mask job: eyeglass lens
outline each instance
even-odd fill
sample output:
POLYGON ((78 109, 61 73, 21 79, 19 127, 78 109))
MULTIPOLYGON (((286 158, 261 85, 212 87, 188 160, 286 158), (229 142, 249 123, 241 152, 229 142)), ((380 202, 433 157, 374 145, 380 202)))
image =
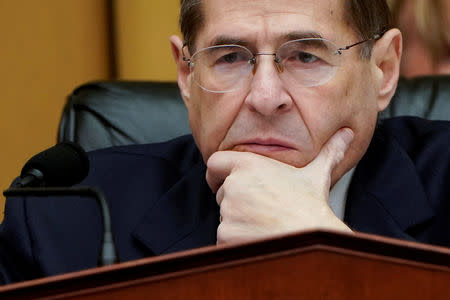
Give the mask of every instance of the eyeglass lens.
MULTIPOLYGON (((279 75, 282 81, 288 85, 298 85, 306 87, 318 86, 324 84, 333 78, 336 72, 339 61, 339 55, 337 55, 337 46, 328 40, 312 38, 314 39, 306 39, 290 41, 282 45, 278 50, 275 56, 279 65, 279 75)), ((249 85, 253 75, 252 71, 256 62, 253 58, 263 54, 254 54, 245 47, 237 45, 223 45, 210 47, 200 50, 193 55, 191 59, 194 79, 201 88, 208 91, 222 93, 236 90, 249 85)))

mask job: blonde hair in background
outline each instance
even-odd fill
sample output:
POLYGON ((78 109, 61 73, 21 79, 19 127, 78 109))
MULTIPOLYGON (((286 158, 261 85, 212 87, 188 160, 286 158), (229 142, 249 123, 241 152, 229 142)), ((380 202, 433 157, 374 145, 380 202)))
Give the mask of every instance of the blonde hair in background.
POLYGON ((405 4, 410 1, 414 1, 414 11, 415 23, 419 33, 431 55, 433 62, 437 63, 445 54, 450 45, 450 15, 448 15, 450 0, 387 0, 389 7, 390 7, 395 24, 398 24, 398 19, 402 9, 405 4))

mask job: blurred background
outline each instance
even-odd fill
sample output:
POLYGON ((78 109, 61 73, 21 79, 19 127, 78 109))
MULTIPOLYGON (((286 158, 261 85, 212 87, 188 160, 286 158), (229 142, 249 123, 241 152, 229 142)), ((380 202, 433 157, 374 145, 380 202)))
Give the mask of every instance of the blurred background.
POLYGON ((414 77, 426 75, 445 74, 450 74, 450 0, 387 0, 392 13, 395 26, 401 30, 403 35, 403 53, 401 65, 401 75, 407 77, 414 77))
MULTIPOLYGON (((2 40, 0 50, 0 90, 2 91, 0 101, 0 140, 2 144, 0 154, 0 190, 6 189, 14 178, 18 176, 23 165, 31 156, 55 144, 58 125, 66 96, 77 86, 88 81, 95 80, 121 79, 171 81, 176 79, 175 65, 172 60, 168 36, 178 33, 177 23, 179 7, 179 0, 156 1, 152 0, 45 0, 34 1, 24 0, 0 0, 0 35, 2 40)), ((0 195, 0 220, 3 220, 4 198, 0 195)))

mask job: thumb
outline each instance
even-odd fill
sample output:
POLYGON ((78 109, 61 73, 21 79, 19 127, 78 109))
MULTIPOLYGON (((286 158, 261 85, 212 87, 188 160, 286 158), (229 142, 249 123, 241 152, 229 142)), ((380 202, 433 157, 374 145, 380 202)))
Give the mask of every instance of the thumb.
POLYGON ((334 169, 343 159, 346 151, 353 140, 354 136, 353 131, 349 128, 341 128, 326 142, 317 156, 308 166, 309 167, 316 168, 325 172, 330 176, 334 169))

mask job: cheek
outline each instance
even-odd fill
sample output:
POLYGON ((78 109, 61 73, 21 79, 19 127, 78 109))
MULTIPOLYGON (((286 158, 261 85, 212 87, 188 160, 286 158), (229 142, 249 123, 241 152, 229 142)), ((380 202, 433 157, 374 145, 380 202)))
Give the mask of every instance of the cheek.
POLYGON ((315 88, 309 88, 302 93, 303 97, 297 101, 299 110, 309 132, 311 137, 314 148, 314 152, 319 152, 322 146, 331 136, 335 132, 341 127, 348 126, 349 112, 346 93, 345 89, 339 89, 334 85, 328 84, 328 85, 315 88))
POLYGON ((218 150, 219 146, 226 134, 236 116, 239 109, 238 101, 239 97, 232 93, 220 94, 208 93, 199 88, 193 87, 191 94, 191 100, 188 106, 189 120, 193 136, 205 162, 206 162, 211 155, 218 150))
POLYGON ((359 74, 357 77, 349 72, 345 76, 347 80, 345 82, 341 81, 339 85, 341 89, 335 88, 340 91, 335 93, 336 98, 333 99, 334 105, 332 105, 335 112, 334 119, 331 115, 329 118, 334 124, 334 128, 331 128, 330 134, 343 127, 350 127, 354 133, 354 139, 346 153, 343 161, 337 166, 332 175, 333 181, 355 166, 365 153, 371 141, 376 124, 378 112, 377 104, 376 89, 372 84, 370 69, 364 68, 357 69, 351 68, 352 70, 356 70, 353 74, 359 74))
POLYGON ((352 71, 342 71, 336 79, 325 85, 305 91, 307 95, 298 101, 302 116, 311 135, 316 153, 318 152, 326 141, 339 129, 345 127, 351 128, 355 134, 355 142, 367 143, 366 138, 356 138, 359 136, 371 136, 370 132, 376 122, 377 112, 376 99, 373 88, 367 85, 370 80, 370 75, 369 70, 363 68, 354 72, 355 68, 348 68, 352 71), (361 76, 368 79, 366 80, 361 80, 361 76), (357 77, 353 74, 361 74, 357 77))

